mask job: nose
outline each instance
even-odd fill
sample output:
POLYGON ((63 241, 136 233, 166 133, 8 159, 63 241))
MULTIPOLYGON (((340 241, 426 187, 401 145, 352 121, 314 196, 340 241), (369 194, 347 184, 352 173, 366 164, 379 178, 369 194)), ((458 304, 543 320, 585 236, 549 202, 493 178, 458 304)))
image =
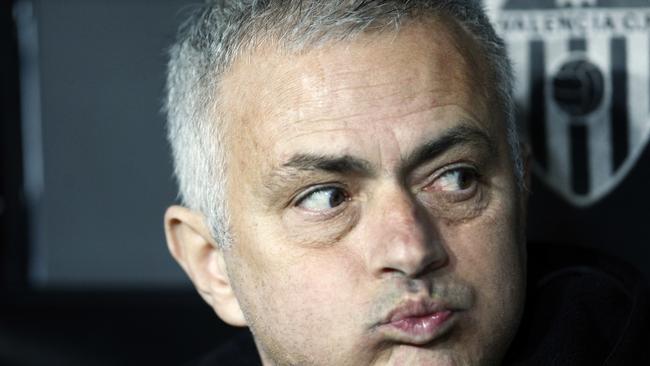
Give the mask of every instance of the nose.
POLYGON ((376 276, 380 277, 398 275, 410 277, 416 277, 444 266, 448 261, 448 255, 441 242, 441 238, 435 227, 432 219, 424 208, 407 191, 395 189, 380 196, 384 198, 375 208, 375 213, 368 215, 370 222, 367 240, 369 247, 366 254, 370 271, 376 276))

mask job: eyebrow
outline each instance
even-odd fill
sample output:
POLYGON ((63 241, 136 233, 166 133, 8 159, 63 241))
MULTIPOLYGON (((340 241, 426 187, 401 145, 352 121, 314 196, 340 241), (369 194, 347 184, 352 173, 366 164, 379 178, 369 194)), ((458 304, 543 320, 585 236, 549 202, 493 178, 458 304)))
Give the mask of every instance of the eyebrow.
POLYGON ((296 154, 288 161, 281 166, 285 168, 291 168, 304 171, 314 171, 319 170, 332 173, 347 174, 354 173, 366 176, 371 175, 372 171, 371 163, 369 161, 348 155, 340 156, 305 154, 296 154))
POLYGON ((466 124, 462 124, 447 131, 441 136, 436 137, 425 143, 409 154, 403 160, 402 171, 407 172, 411 171, 418 166, 428 161, 432 160, 454 147, 460 145, 476 144, 486 146, 491 154, 495 154, 497 150, 496 145, 492 138, 483 130, 466 124))
POLYGON ((292 156, 288 161, 272 171, 265 181, 264 186, 266 193, 265 195, 270 199, 269 205, 273 205, 284 198, 280 193, 286 188, 303 180, 308 175, 303 172, 312 172, 316 171, 334 173, 342 175, 359 175, 364 177, 368 177, 372 175, 372 167, 369 161, 348 155, 340 156, 329 155, 309 154, 300 153, 292 156))
MULTIPOLYGON (((486 146, 491 153, 496 152, 496 145, 486 132, 481 129, 469 125, 465 123, 448 130, 441 136, 437 136, 422 145, 402 159, 402 168, 400 169, 403 174, 413 170, 418 166, 439 156, 457 145, 477 144, 486 146)), ((367 160, 348 155, 341 156, 305 153, 299 153, 294 155, 278 169, 272 175, 288 178, 295 175, 301 171, 319 171, 344 175, 357 175, 368 177, 375 174, 372 163, 367 160)))

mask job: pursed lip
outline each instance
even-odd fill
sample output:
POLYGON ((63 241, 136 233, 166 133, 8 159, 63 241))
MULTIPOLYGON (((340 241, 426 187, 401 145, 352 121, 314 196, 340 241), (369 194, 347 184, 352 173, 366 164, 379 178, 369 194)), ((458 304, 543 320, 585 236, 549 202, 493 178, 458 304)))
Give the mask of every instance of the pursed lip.
POLYGON ((424 345, 445 334, 453 327, 457 320, 457 309, 453 309, 444 303, 426 299, 412 300, 405 301, 389 312, 385 318, 379 323, 377 328, 385 338, 398 342, 416 345, 424 345))

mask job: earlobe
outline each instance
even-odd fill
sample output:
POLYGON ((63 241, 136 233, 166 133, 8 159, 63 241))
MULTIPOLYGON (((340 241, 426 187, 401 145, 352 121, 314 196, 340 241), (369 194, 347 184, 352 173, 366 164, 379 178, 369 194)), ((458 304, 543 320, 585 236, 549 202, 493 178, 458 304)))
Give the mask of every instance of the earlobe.
POLYGON ((210 291, 212 295, 212 303, 210 304, 222 320, 227 323, 234 326, 246 326, 247 324, 237 298, 233 289, 227 269, 223 253, 223 249, 215 249, 211 253, 209 268, 212 273, 213 280, 210 284, 211 286, 210 291))
POLYGON ((224 257, 222 251, 212 237, 202 214, 180 206, 170 206, 165 213, 165 231, 168 247, 172 255, 188 275, 201 296, 214 310, 222 320, 234 326, 245 326, 246 322, 230 282, 224 257))

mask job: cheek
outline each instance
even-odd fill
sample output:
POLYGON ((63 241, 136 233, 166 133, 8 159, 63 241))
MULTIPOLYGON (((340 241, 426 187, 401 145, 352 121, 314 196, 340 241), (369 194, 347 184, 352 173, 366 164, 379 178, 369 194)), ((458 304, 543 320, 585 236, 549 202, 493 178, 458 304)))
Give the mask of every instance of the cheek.
POLYGON ((519 285, 518 279, 522 278, 524 244, 520 233, 521 229, 520 208, 516 194, 516 187, 508 181, 509 174, 502 174, 492 180, 481 194, 476 199, 478 210, 470 209, 477 215, 466 219, 457 220, 442 218, 440 228, 441 234, 446 242, 454 270, 463 279, 476 284, 478 289, 482 289, 489 294, 498 293, 510 284, 519 285))
POLYGON ((481 284, 480 288, 497 292, 511 283, 518 284, 523 266, 521 253, 524 243, 520 242, 518 231, 519 220, 516 219, 516 208, 509 202, 496 200, 493 206, 485 210, 480 218, 461 225, 449 231, 448 235, 455 238, 448 241, 454 244, 452 250, 456 261, 458 274, 468 279, 481 284))
POLYGON ((300 251, 304 250, 311 251, 325 252, 331 249, 334 250, 336 246, 340 246, 340 242, 356 227, 361 215, 361 210, 358 202, 351 201, 343 204, 340 211, 334 216, 326 218, 308 217, 307 214, 298 212, 298 210, 290 210, 282 216, 280 224, 275 226, 282 228, 275 234, 278 236, 286 236, 285 242, 296 250, 300 251))
POLYGON ((338 360, 356 354, 352 348, 363 348, 355 346, 361 337, 359 324, 364 318, 363 292, 357 287, 360 282, 359 273, 355 271, 356 265, 350 257, 330 249, 323 249, 312 252, 299 252, 295 250, 273 250, 258 254, 258 268, 242 267, 239 280, 242 284, 238 292, 250 327, 257 339, 270 354, 296 355, 295 364, 316 363, 299 360, 320 359, 320 364, 328 364, 327 359, 338 360))
MULTIPOLYGON (((474 340, 468 343, 476 345, 478 352, 487 348, 485 339, 510 339, 516 330, 522 312, 525 287, 525 273, 522 252, 524 244, 518 234, 517 210, 514 202, 495 199, 492 205, 484 211, 480 218, 456 227, 446 227, 445 234, 448 243, 454 243, 449 248, 456 275, 471 284, 477 290, 476 311, 472 316, 472 321, 478 329, 471 335, 474 340)), ((487 346, 505 347, 502 343, 487 346)))
POLYGON ((337 238, 344 234, 356 219, 352 217, 343 217, 324 231, 320 225, 299 225, 300 231, 295 228, 295 222, 287 222, 284 218, 257 216, 253 218, 246 217, 234 223, 233 227, 236 241, 233 245, 231 258, 235 264, 232 271, 237 283, 238 293, 245 311, 253 317, 265 316, 275 318, 290 317, 295 324, 299 316, 323 318, 324 314, 317 314, 320 303, 328 306, 328 313, 334 312, 346 302, 345 297, 354 292, 351 288, 359 274, 354 270, 358 268, 351 253, 346 253, 344 246, 336 244, 337 238))
MULTIPOLYGON (((253 317, 268 323, 269 320, 281 323, 285 326, 275 326, 274 329, 293 329, 302 325, 310 325, 302 329, 310 329, 332 323, 333 319, 343 318, 349 308, 352 296, 356 293, 355 284, 360 274, 355 271, 356 265, 351 256, 342 254, 339 248, 302 249, 279 241, 274 243, 266 242, 265 249, 246 255, 255 259, 249 263, 242 263, 238 280, 242 284, 239 293, 245 300, 247 311, 253 317)), ((348 321, 342 324, 354 324, 348 321)))

